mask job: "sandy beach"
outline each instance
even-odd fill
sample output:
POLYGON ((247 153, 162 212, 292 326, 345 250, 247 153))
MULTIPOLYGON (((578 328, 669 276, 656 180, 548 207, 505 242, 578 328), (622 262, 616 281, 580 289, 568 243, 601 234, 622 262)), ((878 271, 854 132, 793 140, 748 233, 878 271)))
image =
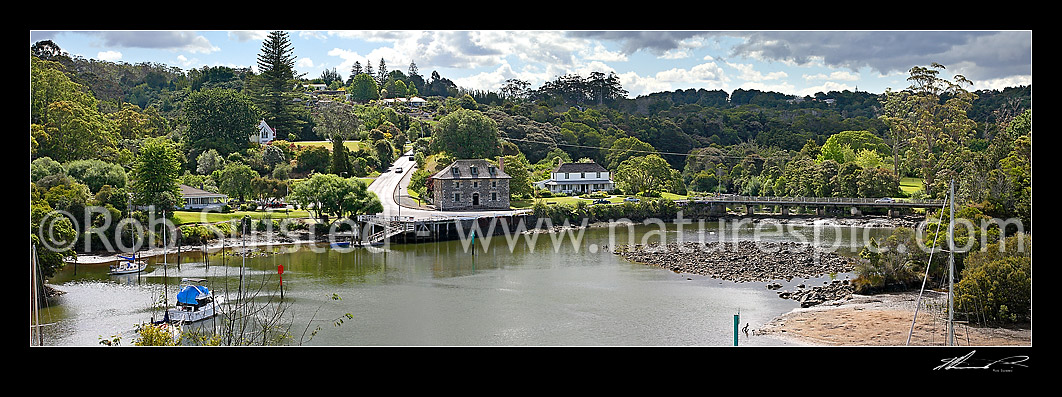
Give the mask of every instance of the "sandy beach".
MULTIPOLYGON (((912 333, 912 321, 914 317, 918 291, 882 294, 870 296, 854 294, 850 300, 832 301, 811 307, 798 309, 777 318, 760 329, 751 331, 753 335, 765 335, 797 345, 806 346, 945 346, 947 331, 946 314, 947 298, 945 293, 929 291, 923 293, 917 321, 912 333), (910 333, 911 339, 908 345, 907 338, 910 333)), ((1031 346, 1031 326, 1007 328, 987 328, 958 323, 954 326, 956 346, 1031 346)))

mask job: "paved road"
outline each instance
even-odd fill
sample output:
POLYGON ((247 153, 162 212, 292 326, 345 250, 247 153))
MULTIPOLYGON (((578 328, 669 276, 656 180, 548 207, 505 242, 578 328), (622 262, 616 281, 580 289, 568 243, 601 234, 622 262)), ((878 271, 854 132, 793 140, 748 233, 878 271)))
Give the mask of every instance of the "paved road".
POLYGON ((399 159, 396 159, 390 168, 382 173, 368 186, 369 190, 375 193, 379 197, 384 209, 381 215, 389 218, 394 217, 422 219, 446 217, 464 217, 503 216, 512 215, 519 212, 523 212, 527 210, 485 211, 443 211, 429 210, 413 207, 400 205, 396 198, 396 194, 406 195, 406 189, 408 185, 409 175, 415 170, 416 162, 410 159, 412 151, 400 155, 399 159), (400 167, 402 172, 395 172, 400 167))

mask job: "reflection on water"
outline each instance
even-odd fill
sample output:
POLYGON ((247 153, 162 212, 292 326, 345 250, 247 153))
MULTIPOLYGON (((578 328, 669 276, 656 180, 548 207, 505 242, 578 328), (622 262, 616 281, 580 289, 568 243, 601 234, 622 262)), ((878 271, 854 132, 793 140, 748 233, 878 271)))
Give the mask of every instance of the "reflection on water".
MULTIPOLYGON (((238 256, 230 249, 205 253, 195 249, 181 253, 179 266, 175 255, 151 258, 144 273, 114 276, 107 275, 107 264, 67 266, 49 282, 66 293, 41 312, 46 346, 97 346, 100 339, 121 336, 123 345, 131 345, 136 337, 134 326, 162 316, 154 302, 172 301, 181 277, 205 278, 216 293, 232 298, 251 297, 263 304, 280 303, 289 324, 290 344, 325 346, 573 346, 732 346, 734 314, 753 329, 798 306, 795 301, 780 299, 762 283, 733 283, 630 263, 607 250, 617 244, 683 241, 725 241, 757 238, 768 241, 823 241, 846 253, 855 253, 867 238, 888 236, 890 228, 822 228, 747 224, 730 227, 709 223, 701 227, 695 223, 679 232, 677 226, 640 225, 615 229, 597 228, 479 239, 469 244, 458 240, 361 248, 278 246, 255 248, 256 255, 238 256), (277 270, 283 266, 283 301, 279 300, 281 280, 277 270), (334 326, 347 312, 354 317, 334 326), (311 339, 306 329, 321 328, 311 339)), ((780 341, 741 335, 742 345, 779 345, 780 341)), ((790 291, 799 283, 821 283, 823 279, 780 281, 790 291)))

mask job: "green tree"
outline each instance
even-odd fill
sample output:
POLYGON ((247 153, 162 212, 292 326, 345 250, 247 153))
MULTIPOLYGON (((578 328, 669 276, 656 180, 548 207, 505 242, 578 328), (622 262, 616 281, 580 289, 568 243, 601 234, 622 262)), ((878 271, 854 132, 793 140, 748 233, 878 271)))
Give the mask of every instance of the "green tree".
POLYGON ((857 192, 859 197, 894 197, 900 194, 899 182, 899 178, 890 170, 882 168, 863 169, 857 181, 857 192))
POLYGON ((67 170, 58 162, 48 157, 40 157, 31 161, 30 166, 30 182, 37 182, 46 177, 53 175, 65 175, 67 170))
POLYGON ((210 149, 203 152, 196 158, 196 172, 202 175, 209 175, 216 170, 224 169, 225 161, 224 157, 220 155, 216 149, 210 149))
POLYGON ((858 189, 863 170, 857 164, 851 162, 839 165, 838 171, 831 181, 831 185, 835 187, 835 196, 840 197, 846 197, 850 198, 859 196, 859 191, 858 189))
POLYGON ((302 207, 311 210, 319 218, 323 215, 333 215, 339 218, 361 214, 370 214, 382 212, 383 208, 376 194, 368 190, 365 183, 355 178, 345 178, 332 174, 315 174, 310 178, 297 183, 292 187, 290 197, 302 207))
POLYGON ((624 137, 614 141, 610 149, 605 156, 605 165, 608 169, 613 170, 617 169, 622 162, 631 157, 640 156, 645 156, 656 152, 656 149, 651 145, 642 141, 635 137, 624 137))
POLYGON ((270 145, 262 146, 262 161, 267 168, 272 169, 280 164, 285 164, 287 159, 283 150, 275 146, 270 145))
POLYGON ((991 244, 986 248, 969 254, 964 260, 960 280, 956 286, 956 308, 958 312, 964 312, 977 321, 1002 322, 1016 322, 1028 320, 1031 316, 1031 266, 1032 236, 1027 234, 1016 234, 999 243, 991 244))
POLYGON ((115 188, 122 188, 126 186, 128 179, 126 171, 119 165, 110 163, 97 159, 89 159, 87 160, 76 160, 66 164, 65 167, 67 174, 76 180, 88 186, 92 192, 96 192, 105 185, 109 185, 115 188))
POLYGON ((783 175, 784 179, 786 183, 782 192, 777 191, 774 193, 794 197, 815 197, 819 189, 819 185, 824 182, 819 179, 820 170, 815 161, 807 157, 800 156, 800 157, 787 163, 783 175))
POLYGON ((853 283, 858 293, 868 293, 881 292, 890 288, 898 288, 903 289, 918 282, 921 277, 908 247, 917 247, 916 236, 913 230, 906 228, 897 228, 892 234, 883 240, 871 240, 868 245, 861 250, 860 255, 861 260, 855 267, 856 278, 853 283))
POLYGON ((244 201, 246 197, 254 194, 254 187, 253 182, 255 178, 259 177, 258 173, 245 164, 237 162, 230 162, 220 173, 219 182, 218 186, 221 192, 233 197, 238 198, 238 201, 244 201))
POLYGON ((330 173, 343 176, 349 176, 351 170, 348 151, 339 135, 337 134, 332 136, 332 147, 330 173))
POLYGON ((181 171, 180 156, 175 144, 167 138, 149 138, 144 141, 133 167, 130 185, 134 194, 134 203, 138 205, 155 207, 156 211, 169 210, 181 205, 181 195, 178 180, 181 171))
POLYGON ((303 116, 304 110, 298 101, 303 95, 295 89, 297 84, 293 46, 286 32, 272 31, 263 42, 261 50, 257 58, 258 75, 251 77, 248 88, 259 110, 263 111, 267 123, 280 131, 295 133, 302 130, 306 122, 303 116))
POLYGON ((465 109, 458 109, 440 119, 434 131, 434 141, 435 151, 444 151, 459 159, 492 158, 500 154, 500 146, 498 142, 498 131, 497 124, 490 118, 477 111, 465 109))
MULTIPOLYGON (((72 248, 77 236, 73 222, 65 216, 56 216, 53 209, 31 185, 30 220, 30 235, 37 257, 38 270, 45 279, 53 276, 57 270, 63 266, 64 260, 76 257, 76 253, 72 248)), ((43 289, 44 279, 38 281, 38 289, 43 289)))
POLYGON ((335 137, 346 140, 353 139, 361 123, 353 109, 349 104, 338 103, 334 103, 329 105, 319 107, 313 116, 315 123, 313 128, 318 137, 328 140, 332 140, 335 137))
POLYGON ((49 157, 61 162, 93 158, 110 160, 116 158, 119 135, 113 122, 98 111, 96 107, 85 107, 81 102, 67 101, 56 101, 47 104, 47 123, 31 125, 31 153, 38 157, 49 157))
POLYGON ((883 139, 874 134, 869 131, 842 131, 835 134, 831 135, 820 149, 817 159, 820 163, 825 160, 833 160, 840 164, 846 161, 842 153, 842 148, 846 146, 857 153, 865 149, 875 152, 882 158, 891 154, 891 150, 889 146, 884 143, 883 139))
POLYGON ((701 170, 696 173, 690 183, 690 189, 699 192, 714 192, 717 186, 718 182, 717 178, 715 174, 706 170, 701 170))
POLYGON ((615 172, 614 179, 621 189, 628 194, 639 194, 651 195, 665 189, 672 178, 672 171, 667 161, 655 154, 644 156, 635 156, 623 161, 615 172))
POLYGON ((326 172, 329 170, 331 154, 327 148, 319 146, 311 146, 301 149, 296 156, 296 165, 295 169, 299 172, 307 173, 312 172, 326 172))
POLYGON ((78 103, 83 109, 98 109, 98 102, 91 92, 89 88, 74 81, 63 72, 63 66, 58 62, 43 60, 31 55, 30 72, 30 108, 31 124, 45 124, 49 122, 48 105, 54 102, 71 102, 78 103))
POLYGON ((374 79, 367 74, 363 73, 354 76, 352 80, 350 91, 351 101, 364 102, 379 99, 379 88, 374 79))
POLYGON ((195 152, 204 152, 213 149, 223 156, 246 149, 250 143, 250 137, 257 136, 258 131, 257 127, 261 118, 261 113, 249 97, 235 90, 223 89, 207 89, 191 93, 184 102, 183 111, 188 127, 186 138, 189 148, 195 152))
POLYGON ((389 140, 383 139, 379 139, 373 145, 374 153, 378 161, 378 169, 381 170, 385 169, 393 163, 395 159, 394 149, 389 140))
POLYGON ((504 166, 504 172, 510 176, 509 184, 511 197, 519 197, 533 192, 531 166, 523 155, 515 155, 503 156, 504 166))
POLYGON ((934 63, 929 67, 913 67, 908 80, 913 83, 906 91, 896 92, 886 90, 883 101, 883 120, 894 131, 906 134, 913 155, 912 159, 919 170, 923 181, 923 189, 929 198, 944 195, 946 183, 937 183, 938 175, 953 174, 959 170, 963 162, 968 140, 977 124, 966 115, 977 95, 963 88, 973 83, 961 75, 954 75, 954 83, 937 76, 944 66, 934 63))
POLYGON ((121 110, 107 115, 115 124, 122 139, 136 139, 144 137, 150 137, 166 135, 170 131, 169 122, 159 112, 157 107, 149 107, 143 110, 137 105, 129 103, 123 103, 121 110))

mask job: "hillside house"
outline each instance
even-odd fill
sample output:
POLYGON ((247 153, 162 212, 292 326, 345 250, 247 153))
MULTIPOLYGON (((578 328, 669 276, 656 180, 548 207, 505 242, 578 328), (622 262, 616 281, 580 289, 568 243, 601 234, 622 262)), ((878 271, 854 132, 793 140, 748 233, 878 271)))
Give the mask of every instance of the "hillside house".
POLYGON ((184 206, 179 209, 192 210, 199 210, 204 209, 219 208, 225 204, 228 200, 228 196, 224 194, 210 192, 182 184, 179 186, 184 202, 184 206))
POLYGON ((566 163, 562 162, 550 173, 550 179, 534 183, 537 188, 547 189, 552 193, 582 194, 597 191, 606 191, 613 190, 615 185, 610 172, 602 166, 593 162, 584 162, 566 163))

